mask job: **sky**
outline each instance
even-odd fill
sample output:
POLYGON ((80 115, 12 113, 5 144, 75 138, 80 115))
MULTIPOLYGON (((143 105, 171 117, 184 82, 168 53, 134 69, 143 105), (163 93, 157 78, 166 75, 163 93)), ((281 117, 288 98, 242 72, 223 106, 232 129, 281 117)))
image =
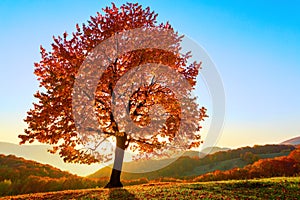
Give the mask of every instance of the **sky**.
MULTIPOLYGON (((257 144, 278 143, 290 138, 300 136, 300 24, 299 1, 267 0, 263 1, 255 0, 248 1, 228 0, 220 1, 214 0, 184 1, 180 0, 148 1, 136 1, 144 6, 148 6, 158 14, 158 22, 164 22, 169 21, 176 30, 192 39, 204 48, 214 63, 222 79, 226 97, 226 114, 223 129, 216 143, 217 146, 232 148, 257 144)), ((26 125, 23 121, 34 100, 33 95, 38 89, 38 82, 33 73, 33 63, 40 60, 39 48, 41 44, 49 51, 53 36, 61 35, 66 31, 70 33, 75 30, 76 23, 81 24, 86 23, 90 16, 94 16, 104 7, 110 5, 110 1, 90 0, 86 1, 56 0, 51 1, 39 0, 25 1, 17 0, 13 1, 4 0, 0 2, 0 93, 0 141, 15 143, 19 142, 17 135, 22 134, 26 125)), ((116 5, 119 6, 127 1, 116 1, 116 5)), ((208 109, 212 108, 208 104, 208 109)))

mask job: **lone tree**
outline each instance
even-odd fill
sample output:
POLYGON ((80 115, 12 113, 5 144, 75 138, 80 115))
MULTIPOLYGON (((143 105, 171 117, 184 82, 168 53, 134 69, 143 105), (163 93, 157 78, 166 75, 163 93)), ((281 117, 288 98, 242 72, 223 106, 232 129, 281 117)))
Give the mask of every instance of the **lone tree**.
MULTIPOLYGON (((144 9, 138 4, 127 3, 118 8, 114 4, 110 7, 103 9, 104 13, 91 18, 87 25, 76 25, 76 31, 70 36, 65 32, 62 37, 55 37, 52 46, 52 51, 48 52, 41 46, 41 61, 34 64, 36 74, 40 83, 40 90, 33 96, 38 99, 24 121, 29 125, 24 134, 18 136, 21 140, 20 144, 27 142, 31 143, 35 140, 52 145, 51 153, 58 152, 65 162, 88 163, 105 162, 113 159, 112 153, 103 143, 116 141, 114 163, 109 183, 105 187, 122 187, 120 177, 125 148, 136 152, 137 158, 141 158, 170 156, 176 151, 180 151, 199 146, 201 142, 200 133, 200 121, 206 117, 206 109, 198 105, 191 93, 194 88, 201 63, 187 63, 191 53, 180 53, 182 36, 178 35, 168 23, 157 24, 156 19, 157 15, 148 8, 144 9), (89 92, 89 81, 79 83, 80 91, 76 91, 75 83, 78 79, 81 66, 88 60, 92 60, 96 57, 90 57, 95 48, 110 38, 117 36, 124 32, 135 29, 144 30, 148 37, 147 29, 159 32, 160 38, 146 38, 139 35, 140 43, 162 43, 169 47, 169 52, 165 49, 152 48, 134 49, 117 56, 105 66, 93 66, 87 74, 93 78, 95 68, 104 68, 100 78, 96 76, 97 86, 95 91, 89 92), (86 99, 93 100, 92 108, 88 111, 86 106, 74 101, 75 95, 78 101, 86 99), (180 74, 190 86, 188 88, 176 80, 176 75, 180 74), (130 117, 128 118, 137 126, 125 126, 128 119, 122 118, 122 112, 130 117), (97 125, 88 123, 94 119, 90 116, 91 109, 97 120, 97 125), (79 122, 74 119, 74 112, 78 112, 82 120, 79 122), (163 41, 165 30, 170 31, 163 41), (170 88, 166 82, 170 82, 174 86, 170 88), (129 97, 126 102, 123 97, 127 95, 129 97), (136 80, 145 80, 141 84, 136 80), (169 73, 168 69, 177 73, 169 73), (150 123, 155 125, 149 128, 150 123), (117 84, 121 81, 121 86, 117 84)), ((122 36, 123 41, 118 41, 115 46, 120 46, 131 38, 122 36)), ((103 53, 109 54, 110 49, 103 53)))

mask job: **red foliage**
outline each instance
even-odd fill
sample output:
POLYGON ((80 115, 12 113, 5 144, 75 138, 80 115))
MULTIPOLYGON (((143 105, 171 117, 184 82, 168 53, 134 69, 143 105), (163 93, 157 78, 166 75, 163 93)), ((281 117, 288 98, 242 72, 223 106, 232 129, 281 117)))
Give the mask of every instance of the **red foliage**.
POLYGON ((214 181, 218 180, 241 179, 247 179, 269 177, 292 176, 299 175, 300 171, 300 148, 294 150, 287 156, 276 157, 276 158, 261 159, 257 161, 252 164, 248 165, 243 168, 235 168, 230 170, 224 171, 219 170, 196 177, 193 181, 214 181))
MULTIPOLYGON (((192 55, 179 53, 181 37, 175 32, 169 23, 163 24, 157 24, 156 19, 157 15, 148 8, 144 9, 138 4, 127 3, 118 8, 114 4, 110 7, 103 9, 104 13, 91 18, 87 25, 76 25, 76 32, 69 35, 65 32, 62 37, 53 37, 52 51, 48 52, 41 46, 41 61, 35 64, 35 72, 40 82, 41 90, 34 95, 38 102, 33 104, 33 108, 28 112, 25 122, 29 125, 24 134, 20 135, 21 143, 37 141, 50 144, 54 146, 50 153, 58 152, 65 161, 71 162, 88 163, 111 160, 111 152, 107 154, 95 153, 101 142, 110 137, 125 138, 124 146, 136 150, 142 155, 160 155, 162 147, 172 144, 176 136, 178 141, 186 143, 187 148, 198 147, 201 142, 199 133, 201 120, 206 117, 205 108, 199 108, 195 98, 190 97, 190 93, 196 81, 196 77, 200 68, 200 63, 195 62, 187 66, 187 60, 192 55), (80 68, 95 47, 108 39, 128 30, 139 29, 149 29, 160 31, 167 30, 171 32, 172 39, 170 43, 153 38, 143 42, 154 42, 169 45, 171 52, 157 49, 145 49, 130 51, 113 60, 105 69, 102 77, 95 77, 98 81, 98 86, 94 94, 95 99, 92 111, 98 118, 98 123, 96 129, 91 124, 92 115, 80 117, 89 127, 83 130, 91 133, 91 138, 80 135, 74 120, 72 105, 74 84, 80 68), (126 132, 121 130, 114 116, 111 106, 113 99, 113 90, 120 78, 134 67, 147 63, 157 63, 165 65, 183 76, 192 87, 184 89, 179 85, 175 85, 184 97, 185 111, 172 91, 160 84, 156 83, 155 79, 149 73, 147 78, 152 81, 132 93, 128 106, 130 116, 134 123, 143 127, 149 123, 149 109, 156 104, 161 104, 169 115, 162 129, 147 133, 139 133, 134 130, 126 132), (181 134, 177 131, 179 126, 198 131, 186 131, 181 134), (188 113, 188 117, 182 121, 182 113, 188 113), (93 146, 87 145, 90 141, 94 142, 93 146), (161 142, 159 138, 167 138, 161 142), (82 150, 82 146, 89 147, 82 150)), ((80 113, 88 113, 84 104, 78 107, 80 113)), ((89 94, 82 94, 82 99, 90 98, 89 94)), ((133 84, 132 79, 123 84, 133 84)), ((107 48, 106 53, 116 50, 107 48)), ((81 86, 89 88, 89 83, 81 86)), ((93 70, 88 75, 93 77, 93 70)))

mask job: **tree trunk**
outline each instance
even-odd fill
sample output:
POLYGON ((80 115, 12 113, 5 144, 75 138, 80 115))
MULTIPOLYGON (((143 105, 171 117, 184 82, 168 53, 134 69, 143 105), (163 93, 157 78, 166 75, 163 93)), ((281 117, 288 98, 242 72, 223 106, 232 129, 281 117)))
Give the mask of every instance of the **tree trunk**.
POLYGON ((110 188, 123 187, 123 186, 120 180, 120 176, 121 174, 125 148, 126 138, 127 138, 125 132, 123 136, 117 136, 116 139, 116 146, 114 163, 109 182, 104 188, 110 188))

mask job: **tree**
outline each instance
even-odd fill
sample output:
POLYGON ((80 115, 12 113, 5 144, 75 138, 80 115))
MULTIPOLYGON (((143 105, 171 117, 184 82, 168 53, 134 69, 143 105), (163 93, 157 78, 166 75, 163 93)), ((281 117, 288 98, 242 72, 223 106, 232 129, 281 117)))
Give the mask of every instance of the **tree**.
POLYGON ((157 24, 156 19, 157 15, 148 8, 144 9, 138 4, 127 3, 118 8, 114 4, 110 7, 103 9, 104 13, 91 18, 87 25, 76 25, 76 31, 70 36, 65 32, 62 37, 55 37, 52 46, 52 51, 48 52, 41 46, 41 61, 35 64, 35 73, 38 77, 41 89, 34 95, 38 100, 27 114, 25 121, 29 125, 24 134, 19 135, 21 145, 28 141, 30 143, 35 140, 52 145, 51 153, 58 152, 65 162, 89 163, 98 162, 104 162, 113 159, 112 154, 108 147, 113 139, 116 143, 114 161, 110 181, 105 187, 122 187, 120 177, 125 148, 137 152, 137 158, 141 158, 170 156, 175 152, 199 146, 201 142, 200 131, 200 121, 207 117, 205 108, 198 105, 195 98, 191 94, 194 88, 201 63, 194 62, 188 64, 188 60, 191 56, 190 52, 184 54, 180 52, 180 43, 183 37, 178 35, 168 23, 157 24), (108 41, 115 41, 114 45, 104 45, 106 49, 96 47, 103 45, 108 41), (91 82, 96 82, 96 90, 91 90, 91 82), (128 51, 118 54, 124 45, 128 51), (103 67, 103 59, 110 60, 107 65, 103 67), (101 77, 96 76, 98 70, 102 70, 101 77), (137 44, 145 48, 134 49, 137 44), (100 54, 106 56, 99 59, 100 54), (83 76, 90 78, 81 80, 83 76), (138 80, 144 80, 141 84, 138 80), (147 46, 150 41, 151 47, 147 46))
POLYGON ((247 152, 240 154, 240 158, 248 164, 250 164, 254 163, 254 162, 259 160, 259 157, 255 154, 254 154, 251 152, 247 152))

